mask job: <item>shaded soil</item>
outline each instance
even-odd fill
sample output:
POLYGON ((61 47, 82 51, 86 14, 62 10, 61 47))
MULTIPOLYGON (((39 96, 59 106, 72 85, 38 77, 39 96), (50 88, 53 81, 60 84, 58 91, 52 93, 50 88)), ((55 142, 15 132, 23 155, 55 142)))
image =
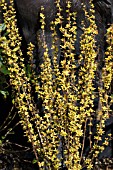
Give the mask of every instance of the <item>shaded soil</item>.
POLYGON ((13 151, 9 150, 7 150, 5 151, 4 149, 4 153, 0 153, 0 170, 38 170, 37 164, 33 164, 32 162, 34 158, 34 156, 32 152, 29 150, 28 152, 27 150, 25 151, 19 150, 21 151, 11 150, 13 151))

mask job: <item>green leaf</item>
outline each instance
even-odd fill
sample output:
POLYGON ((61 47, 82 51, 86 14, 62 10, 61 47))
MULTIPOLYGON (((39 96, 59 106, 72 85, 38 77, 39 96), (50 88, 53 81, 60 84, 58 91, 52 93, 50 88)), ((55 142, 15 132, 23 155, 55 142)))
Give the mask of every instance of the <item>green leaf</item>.
POLYGON ((15 102, 14 98, 12 101, 12 104, 16 103, 15 102))
POLYGON ((113 94, 111 94, 112 99, 113 98, 113 94))
POLYGON ((2 66, 3 65, 1 61, 0 62, 0 70, 2 66))
POLYGON ((32 162, 33 164, 37 163, 37 160, 35 158, 32 162))
POLYGON ((4 91, 0 90, 0 92, 4 97, 5 99, 7 97, 8 93, 8 91, 4 91))
POLYGON ((2 140, 6 139, 5 138, 5 136, 2 136, 2 140))
POLYGON ((2 65, 0 69, 1 72, 5 75, 9 75, 10 73, 4 65, 2 65))
POLYGON ((2 140, 0 140, 0 145, 2 145, 2 140))
POLYGON ((0 31, 4 31, 6 28, 6 27, 5 23, 1 24, 0 25, 0 31))

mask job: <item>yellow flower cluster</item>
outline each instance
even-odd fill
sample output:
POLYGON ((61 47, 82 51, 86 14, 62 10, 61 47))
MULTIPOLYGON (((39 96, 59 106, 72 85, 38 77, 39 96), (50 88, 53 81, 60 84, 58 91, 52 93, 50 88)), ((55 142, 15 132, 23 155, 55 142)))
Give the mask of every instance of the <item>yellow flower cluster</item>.
MULTIPOLYGON (((39 116, 38 116, 36 108, 32 101, 31 91, 31 87, 29 78, 26 75, 23 55, 21 51, 21 38, 18 32, 18 30, 16 20, 15 11, 14 7, 13 0, 10 1, 11 5, 10 4, 9 9, 7 9, 7 4, 3 2, 2 2, 1 6, 2 5, 5 12, 4 13, 4 22, 6 26, 8 34, 8 39, 6 39, 6 37, 1 38, 0 41, 4 43, 1 43, 0 45, 2 49, 3 47, 3 51, 5 55, 5 58, 7 55, 6 61, 8 68, 8 69, 10 72, 10 84, 12 87, 13 93, 15 96, 14 100, 13 100, 15 105, 18 109, 18 113, 20 116, 21 121, 20 121, 23 127, 24 131, 28 138, 28 139, 32 144, 33 150, 35 154, 37 160, 38 160, 37 151, 36 153, 37 147, 40 147, 39 141, 37 140, 37 136, 40 134, 35 134, 32 122, 32 118, 34 120, 36 119, 38 123, 38 120, 39 116), (31 118, 30 113, 32 113, 32 117, 31 118)), ((32 48, 33 48, 31 44, 30 45, 31 47, 30 47, 32 51, 32 48)), ((38 126, 36 126, 37 128, 38 130, 38 126)))
POLYGON ((97 55, 95 37, 98 33, 95 21, 95 15, 94 6, 91 0, 89 2, 90 9, 88 10, 83 2, 82 5, 87 22, 82 22, 83 33, 81 36, 80 47, 81 53, 77 62, 80 67, 77 71, 76 59, 75 60, 76 53, 75 44, 77 35, 76 12, 71 12, 71 1, 66 1, 66 24, 63 23, 64 19, 62 15, 62 8, 60 4, 60 0, 56 0, 56 4, 57 12, 55 20, 51 22, 52 44, 52 57, 49 56, 49 51, 46 40, 44 7, 41 7, 40 19, 41 25, 41 37, 37 34, 37 38, 41 43, 43 51, 43 61, 40 65, 41 70, 40 75, 36 75, 33 63, 34 59, 33 53, 34 45, 30 43, 28 46, 28 50, 27 54, 29 59, 28 66, 31 68, 27 70, 27 66, 25 64, 24 57, 21 50, 21 38, 18 31, 15 15, 15 10, 13 6, 13 0, 9 0, 11 4, 8 10, 5 1, 2 1, 1 5, 4 10, 4 21, 7 28, 8 38, 4 37, 0 37, 0 46, 3 50, 4 54, 8 57, 5 59, 10 73, 10 83, 15 94, 14 103, 17 108, 25 134, 28 138, 28 141, 32 143, 33 151, 35 154, 39 169, 42 170, 46 168, 50 170, 58 170, 60 165, 65 165, 70 170, 81 170, 84 166, 88 169, 93 169, 93 162, 95 158, 97 158, 99 153, 103 151, 105 147, 109 144, 109 140, 108 136, 100 147, 99 143, 102 139, 104 133, 105 121, 108 117, 109 111, 108 94, 107 90, 109 89, 112 78, 112 68, 113 40, 112 41, 113 33, 113 25, 108 29, 107 36, 107 41, 109 45, 106 52, 105 65, 102 71, 102 81, 104 85, 99 88, 99 98, 100 110, 94 111, 93 108, 93 104, 95 96, 93 80, 94 80, 97 69, 96 57, 97 55), (32 89, 35 89, 35 92, 40 99, 41 97, 42 103, 43 115, 39 117, 39 111, 34 100, 32 89), (87 130, 88 131, 89 145, 89 155, 83 159, 84 154, 87 130), (99 122, 96 126, 96 135, 93 137, 92 133, 93 119, 95 117, 99 117, 99 122), (60 39, 56 30, 58 26, 63 38, 60 39), (62 53, 63 57, 59 62, 58 60, 61 56, 58 55, 62 53), (75 72, 79 71, 79 73, 75 72))
POLYGON ((113 23, 107 30, 107 34, 106 34, 108 46, 107 51, 105 53, 106 57, 105 58, 105 67, 103 69, 103 77, 104 87, 107 91, 110 87, 110 86, 113 76, 113 23))

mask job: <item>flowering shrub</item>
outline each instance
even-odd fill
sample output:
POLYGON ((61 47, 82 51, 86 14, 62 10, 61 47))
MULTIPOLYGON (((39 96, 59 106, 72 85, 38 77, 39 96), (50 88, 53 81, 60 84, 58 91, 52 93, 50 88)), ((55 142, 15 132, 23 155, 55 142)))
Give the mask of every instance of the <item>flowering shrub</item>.
MULTIPOLYGON (((63 17, 61 11, 60 0, 56 0, 57 14, 55 20, 51 22, 52 40, 53 38, 52 44, 53 58, 51 63, 48 47, 45 38, 45 17, 43 13, 43 6, 41 9, 40 18, 42 34, 41 44, 43 48, 43 62, 40 66, 41 70, 39 75, 37 75, 32 65, 34 45, 30 43, 28 46, 28 50, 27 54, 29 58, 28 64, 30 68, 28 70, 24 60, 25 60, 21 50, 21 38, 18 31, 14 6, 13 4, 13 0, 10 0, 11 4, 8 9, 6 4, 3 0, 1 4, 4 11, 3 15, 8 34, 8 39, 4 36, 0 37, 0 46, 3 50, 3 53, 6 55, 5 62, 10 73, 10 85, 12 86, 14 97, 13 101, 18 110, 25 135, 28 137, 28 141, 31 142, 34 154, 35 154, 39 169, 58 169, 66 166, 68 170, 78 170, 87 167, 87 169, 93 169, 95 160, 98 156, 105 148, 109 143, 110 134, 106 137, 104 142, 102 143, 102 137, 105 133, 104 129, 105 127, 105 122, 109 117, 110 112, 111 114, 109 99, 111 94, 110 89, 113 71, 112 56, 113 58, 113 42, 112 38, 113 34, 113 24, 108 28, 106 36, 107 38, 108 47, 105 53, 105 58, 104 65, 101 71, 100 85, 98 88, 99 107, 95 112, 94 107, 94 99, 96 98, 94 82, 98 65, 96 59, 97 54, 95 37, 98 33, 97 27, 95 21, 95 15, 94 6, 91 0, 89 1, 90 9, 90 13, 84 4, 82 3, 85 16, 89 24, 88 28, 83 20, 82 24, 83 28, 83 33, 81 37, 80 45, 81 53, 76 61, 75 56, 76 53, 75 44, 77 32, 76 17, 76 12, 70 12, 71 2, 67 1, 66 11, 67 17, 67 22, 65 26, 63 24, 63 17), (33 87, 38 98, 42 100, 43 115, 41 116, 34 100, 33 91, 33 87), (57 36, 56 27, 60 25, 59 29, 62 34, 61 45, 57 46, 57 36), (63 55, 63 59, 60 60, 60 67, 58 61, 59 47, 63 55), (97 120, 95 134, 92 132, 93 128, 93 120, 97 120), (85 152, 86 140, 89 146, 86 155, 85 152)), ((36 39, 40 40, 40 36, 36 39)))

